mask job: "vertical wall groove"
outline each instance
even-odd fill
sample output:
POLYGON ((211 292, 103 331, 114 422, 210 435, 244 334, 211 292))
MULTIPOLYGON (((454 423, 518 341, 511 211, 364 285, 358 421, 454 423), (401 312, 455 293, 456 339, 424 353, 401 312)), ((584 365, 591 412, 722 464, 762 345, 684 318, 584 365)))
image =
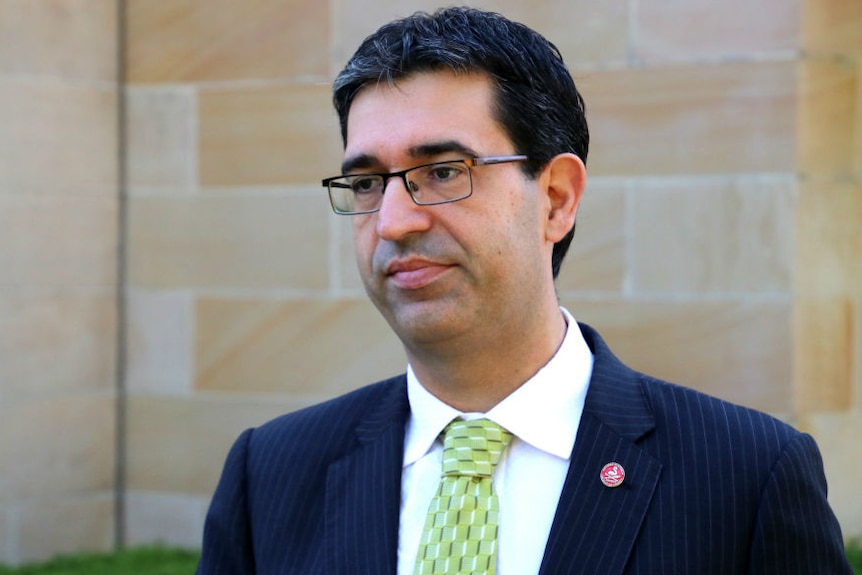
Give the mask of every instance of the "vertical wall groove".
POLYGON ((125 523, 126 519, 126 438, 127 391, 126 380, 127 348, 126 344, 127 322, 126 312, 127 262, 128 249, 127 236, 127 166, 126 97, 126 0, 117 0, 117 149, 118 175, 117 190, 118 194, 117 227, 117 280, 116 303, 117 308, 116 339, 116 392, 115 487, 114 548, 123 548, 126 543, 125 523))

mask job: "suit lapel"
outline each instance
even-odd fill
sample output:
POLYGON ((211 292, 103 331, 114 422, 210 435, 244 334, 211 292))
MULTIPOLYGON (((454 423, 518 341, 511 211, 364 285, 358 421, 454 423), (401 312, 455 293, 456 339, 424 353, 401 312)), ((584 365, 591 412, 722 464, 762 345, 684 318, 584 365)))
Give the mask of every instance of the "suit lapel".
POLYGON ((638 439, 652 430, 654 423, 642 394, 638 375, 616 359, 598 335, 588 326, 580 325, 584 336, 594 353, 593 371, 568 473, 546 548, 540 575, 558 575, 566 573, 618 575, 623 572, 660 476, 661 464, 636 445, 638 439), (606 487, 600 480, 600 471, 609 462, 619 463, 626 472, 623 484, 613 488, 606 487))
POLYGON ((357 446, 344 457, 331 465, 327 477, 327 562, 327 573, 382 574, 396 574, 401 481, 405 424, 409 411, 406 390, 406 380, 403 376, 393 379, 378 404, 356 428, 357 446))

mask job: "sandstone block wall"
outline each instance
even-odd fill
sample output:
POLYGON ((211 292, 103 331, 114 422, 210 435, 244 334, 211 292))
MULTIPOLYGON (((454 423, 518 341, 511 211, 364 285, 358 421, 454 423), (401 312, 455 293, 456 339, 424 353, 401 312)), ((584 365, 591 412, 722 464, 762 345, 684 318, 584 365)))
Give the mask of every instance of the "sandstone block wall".
MULTIPOLYGON (((119 489, 125 542, 198 546, 204 514, 228 447, 242 428, 403 370, 401 346, 365 297, 353 263, 349 219, 331 214, 320 178, 337 173, 342 151, 328 89, 332 79, 362 38, 391 17, 438 6, 427 1, 210 0, 0 0, 0 560, 17 562, 69 550, 110 548, 116 533, 114 490, 119 489), (127 399, 124 410, 116 410, 119 386, 127 399), (124 417, 116 440, 117 413, 124 417)), ((776 415, 815 435, 822 448, 834 506, 847 535, 862 536, 857 438, 862 434, 862 7, 857 0, 660 0, 551 1, 489 0, 468 3, 499 11, 537 28, 558 44, 586 98, 592 135, 588 182, 573 248, 557 284, 561 300, 579 319, 598 327, 623 359, 640 369, 776 415)))

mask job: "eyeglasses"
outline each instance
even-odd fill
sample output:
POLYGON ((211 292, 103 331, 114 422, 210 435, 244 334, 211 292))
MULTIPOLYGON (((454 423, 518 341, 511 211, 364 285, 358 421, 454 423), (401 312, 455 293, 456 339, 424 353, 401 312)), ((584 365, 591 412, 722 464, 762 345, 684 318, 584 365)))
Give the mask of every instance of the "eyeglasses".
POLYGON ((523 161, 527 159, 527 155, 513 155, 464 159, 430 163, 397 172, 343 175, 324 179, 321 184, 328 189, 331 205, 336 214, 349 215, 371 213, 379 210, 387 183, 390 178, 397 177, 401 178, 414 203, 418 205, 434 205, 455 202, 472 196, 472 182, 471 169, 476 167, 523 161))

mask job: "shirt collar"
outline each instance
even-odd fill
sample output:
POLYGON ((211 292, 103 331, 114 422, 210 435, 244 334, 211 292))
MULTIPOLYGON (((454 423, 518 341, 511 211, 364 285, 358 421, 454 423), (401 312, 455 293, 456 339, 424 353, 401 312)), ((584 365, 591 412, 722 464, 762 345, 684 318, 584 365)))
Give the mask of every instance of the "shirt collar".
POLYGON ((407 371, 408 396, 411 409, 405 439, 404 465, 408 466, 424 456, 431 448, 448 423, 459 416, 468 419, 481 416, 489 418, 513 433, 516 437, 538 449, 564 459, 569 459, 574 443, 592 370, 593 357, 575 320, 565 308, 560 308, 567 322, 567 332, 560 347, 548 363, 520 387, 485 414, 465 414, 439 400, 423 387, 409 365, 407 371))

